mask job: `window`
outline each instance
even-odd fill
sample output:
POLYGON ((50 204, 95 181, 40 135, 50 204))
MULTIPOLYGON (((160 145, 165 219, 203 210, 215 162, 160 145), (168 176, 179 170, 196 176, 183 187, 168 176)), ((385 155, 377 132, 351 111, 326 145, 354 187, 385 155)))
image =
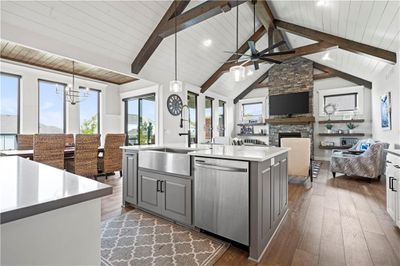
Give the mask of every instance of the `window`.
POLYGON ((191 143, 197 143, 198 130, 197 117, 197 99, 198 95, 192 92, 188 92, 187 99, 187 103, 189 110, 189 126, 191 143))
POLYGON ((358 93, 348 93, 346 94, 342 94, 328 95, 324 96, 324 107, 328 104, 332 104, 336 106, 336 111, 339 112, 347 112, 356 111, 358 108, 358 104, 357 100, 358 96, 358 93))
POLYGON ((207 97, 205 99, 205 139, 207 140, 211 140, 213 137, 213 98, 207 97))
POLYGON ((19 102, 20 80, 20 76, 4 73, 0 73, 1 84, 0 89, 0 118, 1 116, 0 125, 0 150, 15 149, 16 140, 16 136, 19 132, 19 102))
MULTIPOLYGON (((100 133, 100 91, 93 89, 89 89, 87 93, 88 93, 88 97, 87 97, 79 104, 80 112, 80 132, 84 134, 96 134, 100 133)), ((80 87, 80 90, 87 90, 84 87, 80 87)))
POLYGON ((224 137, 225 135, 225 102, 220 100, 219 99, 219 104, 218 108, 219 112, 219 117, 218 121, 219 127, 218 126, 219 131, 219 135, 220 137, 224 137))
POLYGON ((66 84, 64 84, 50 81, 39 80, 39 133, 65 133, 65 98, 64 93, 66 84))
POLYGON ((155 144, 155 130, 154 128, 156 120, 156 111, 155 94, 154 94, 125 99, 125 132, 127 135, 127 145, 134 145, 155 144))
POLYGON ((248 120, 246 121, 253 120, 259 120, 259 118, 263 116, 263 106, 262 102, 259 102, 255 103, 250 103, 242 104, 242 120, 248 120))

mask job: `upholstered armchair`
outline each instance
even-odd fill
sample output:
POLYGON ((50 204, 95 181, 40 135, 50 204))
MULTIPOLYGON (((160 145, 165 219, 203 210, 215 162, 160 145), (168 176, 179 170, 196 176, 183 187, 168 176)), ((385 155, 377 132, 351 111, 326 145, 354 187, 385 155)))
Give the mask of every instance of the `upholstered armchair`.
POLYGON ((341 173, 348 176, 357 176, 369 178, 369 183, 374 178, 379 178, 385 171, 386 153, 385 149, 389 147, 389 143, 383 143, 379 142, 371 145, 368 150, 363 153, 358 155, 336 152, 333 153, 330 162, 330 170, 332 173, 334 178, 336 177, 336 173, 341 173))

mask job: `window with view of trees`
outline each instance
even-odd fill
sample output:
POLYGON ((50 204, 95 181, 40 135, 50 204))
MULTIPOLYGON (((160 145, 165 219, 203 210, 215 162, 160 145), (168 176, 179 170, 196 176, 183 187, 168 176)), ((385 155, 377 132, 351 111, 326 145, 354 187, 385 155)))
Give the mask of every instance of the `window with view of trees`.
POLYGON ((15 149, 16 136, 19 132, 19 100, 20 80, 20 76, 4 73, 0 73, 1 84, 0 89, 0 118, 1 116, 0 125, 0 150, 15 149))
MULTIPOLYGON (((80 132, 84 134, 98 134, 100 129, 100 105, 99 107, 100 99, 100 91, 93 89, 89 89, 88 93, 88 97, 81 101, 79 105, 80 111, 80 132)), ((80 90, 87 90, 83 87, 80 87, 80 90)))
POLYGON ((218 128, 220 138, 225 136, 225 102, 221 100, 219 100, 218 110, 219 114, 218 115, 218 128))
POLYGON ((64 94, 65 88, 65 84, 49 81, 39 80, 39 133, 65 133, 65 99, 64 94))
POLYGON ((205 139, 208 140, 212 139, 213 137, 213 98, 207 97, 205 99, 205 139))
POLYGON ((242 104, 242 120, 256 120, 263 116, 263 106, 262 102, 259 102, 255 103, 250 103, 242 104))
POLYGON ((148 95, 125 99, 125 132, 127 135, 127 145, 138 145, 155 144, 155 133, 156 111, 155 94, 148 95))
POLYGON ((198 95, 192 92, 188 92, 187 96, 187 100, 189 111, 189 127, 190 133, 191 143, 197 143, 198 130, 197 117, 197 99, 198 95))

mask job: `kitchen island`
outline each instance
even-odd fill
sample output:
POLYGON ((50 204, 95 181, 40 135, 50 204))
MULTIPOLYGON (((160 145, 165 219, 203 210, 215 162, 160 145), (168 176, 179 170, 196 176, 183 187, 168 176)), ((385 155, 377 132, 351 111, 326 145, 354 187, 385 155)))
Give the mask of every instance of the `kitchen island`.
POLYGON ((123 204, 130 204, 152 213, 191 227, 220 236, 248 247, 249 253, 249 259, 256 261, 260 260, 286 214, 288 209, 288 186, 287 165, 288 149, 273 147, 252 147, 221 145, 193 145, 190 149, 180 145, 131 146, 121 147, 124 151, 123 164, 123 204))
POLYGON ((110 186, 39 163, 19 157, 0 157, 0 168, 2 173, 0 189, 1 245, 1 265, 100 265, 100 249, 101 197, 111 194, 113 190, 110 186))

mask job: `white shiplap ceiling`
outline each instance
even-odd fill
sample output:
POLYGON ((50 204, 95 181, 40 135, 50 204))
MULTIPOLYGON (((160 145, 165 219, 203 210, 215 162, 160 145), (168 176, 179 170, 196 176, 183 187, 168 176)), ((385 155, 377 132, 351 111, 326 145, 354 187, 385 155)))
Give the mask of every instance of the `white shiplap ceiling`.
MULTIPOLYGON (((1 15, 1 38, 5 39, 73 58, 92 60, 88 63, 110 68, 118 65, 117 71, 130 73, 130 65, 172 2, 170 1, 1 1, 0 7, 1 15)), ((316 1, 279 1, 273 0, 268 2, 276 18, 307 27, 393 51, 399 51, 400 41, 400 1, 332 1, 326 0, 327 6, 316 6, 316 1)), ((235 9, 229 12, 221 14, 178 33, 178 75, 179 79, 199 86, 211 76, 214 72, 230 55, 222 51, 235 50, 235 9), (209 38, 213 41, 211 47, 204 47, 201 42, 209 38)), ((307 56, 312 60, 367 79, 381 70, 387 64, 372 58, 337 49, 329 52, 331 60, 323 61, 324 53, 307 56)), ((174 55, 173 36, 164 39, 138 76, 156 82, 166 82, 173 78, 174 55)), ((261 69, 241 83, 233 83, 228 74, 224 74, 209 90, 236 96, 265 71, 270 65, 265 65, 261 69)), ((253 32, 253 13, 250 5, 244 4, 240 6, 240 17, 239 44, 243 43, 253 32)), ((292 34, 287 34, 292 47, 298 47, 314 42, 292 34)), ((265 35, 257 44, 258 49, 266 48, 268 41, 265 35)), ((192 0, 186 10, 204 2, 192 0)))

